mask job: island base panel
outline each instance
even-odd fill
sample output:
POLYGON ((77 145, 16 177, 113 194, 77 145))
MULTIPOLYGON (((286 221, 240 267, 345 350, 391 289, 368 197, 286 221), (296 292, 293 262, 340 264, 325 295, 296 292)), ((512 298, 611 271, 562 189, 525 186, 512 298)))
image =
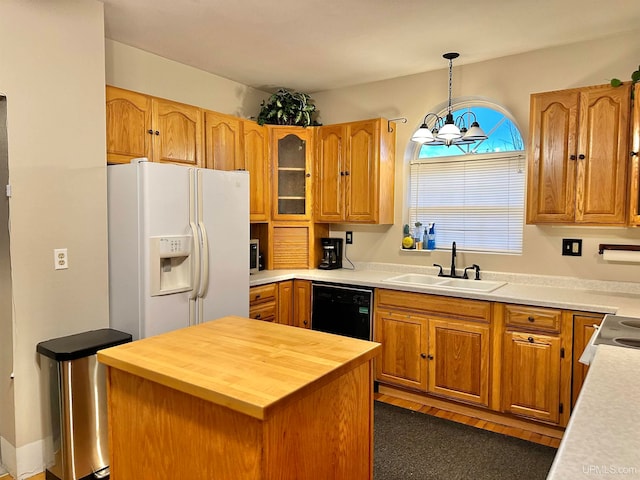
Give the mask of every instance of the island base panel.
POLYGON ((146 478, 173 480, 177 477, 198 480, 247 480, 348 478, 353 479, 371 479, 373 471, 373 383, 372 361, 360 365, 321 387, 283 401, 268 411, 264 421, 111 367, 108 372, 110 462, 112 480, 135 480, 146 478))

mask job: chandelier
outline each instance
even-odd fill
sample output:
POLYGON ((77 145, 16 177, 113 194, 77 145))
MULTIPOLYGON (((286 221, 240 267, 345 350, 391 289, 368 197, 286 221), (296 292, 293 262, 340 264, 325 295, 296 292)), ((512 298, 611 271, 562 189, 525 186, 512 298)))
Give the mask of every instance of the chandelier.
POLYGON ((459 57, 459 53, 452 52, 443 54, 443 57, 449 61, 448 106, 446 116, 442 117, 434 113, 428 113, 425 117, 422 124, 410 139, 415 142, 432 146, 441 145, 447 145, 445 146, 472 144, 478 141, 487 139, 488 137, 480 127, 475 115, 472 111, 466 111, 454 119, 452 111, 452 60, 459 57), (430 128, 427 124, 429 117, 435 117, 430 128))

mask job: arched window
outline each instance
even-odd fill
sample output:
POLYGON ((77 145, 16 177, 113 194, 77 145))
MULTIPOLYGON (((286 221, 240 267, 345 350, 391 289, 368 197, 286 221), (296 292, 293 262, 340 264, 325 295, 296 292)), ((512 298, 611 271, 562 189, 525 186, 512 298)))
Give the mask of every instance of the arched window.
POLYGON ((436 230, 436 248, 449 249, 454 241, 459 249, 483 252, 508 253, 522 253, 522 236, 524 220, 525 176, 526 165, 523 141, 521 134, 510 114, 500 106, 484 101, 457 102, 453 107, 454 119, 468 110, 472 112, 489 138, 472 144, 444 146, 416 145, 410 164, 409 221, 412 226, 418 221, 424 226, 435 222, 436 230))

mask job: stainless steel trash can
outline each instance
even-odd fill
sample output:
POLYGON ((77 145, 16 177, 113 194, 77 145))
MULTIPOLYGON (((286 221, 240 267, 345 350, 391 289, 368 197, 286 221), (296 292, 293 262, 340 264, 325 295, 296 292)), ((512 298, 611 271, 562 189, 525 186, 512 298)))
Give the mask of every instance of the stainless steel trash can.
POLYGON ((96 352, 101 349, 129 342, 133 339, 130 334, 111 329, 100 329, 40 342, 37 346, 37 352, 42 355, 41 370, 44 378, 42 384, 47 391, 43 393, 47 410, 45 417, 50 419, 51 441, 47 442, 47 451, 46 480, 80 480, 109 477, 109 461, 105 367, 97 361, 96 352))

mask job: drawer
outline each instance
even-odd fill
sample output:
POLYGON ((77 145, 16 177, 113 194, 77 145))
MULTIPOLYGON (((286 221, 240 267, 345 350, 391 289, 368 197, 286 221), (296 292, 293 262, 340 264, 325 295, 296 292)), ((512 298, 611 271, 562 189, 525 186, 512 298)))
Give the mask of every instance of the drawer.
POLYGON ((554 309, 515 305, 504 305, 505 324, 508 326, 524 327, 531 329, 559 332, 561 323, 562 311, 554 309))
POLYGON ((491 303, 487 301, 466 299, 428 294, 381 289, 377 289, 374 296, 376 307, 390 307, 394 310, 400 308, 424 314, 432 313, 441 316, 485 322, 489 322, 491 318, 491 303))
POLYGON ((277 296, 278 284, 276 283, 272 283, 264 285, 252 287, 250 289, 250 298, 249 302, 250 306, 262 303, 276 300, 277 296))
POLYGON ((272 302, 264 303, 255 306, 251 306, 249 312, 249 317, 253 319, 273 322, 276 318, 276 304, 273 300, 272 302))

